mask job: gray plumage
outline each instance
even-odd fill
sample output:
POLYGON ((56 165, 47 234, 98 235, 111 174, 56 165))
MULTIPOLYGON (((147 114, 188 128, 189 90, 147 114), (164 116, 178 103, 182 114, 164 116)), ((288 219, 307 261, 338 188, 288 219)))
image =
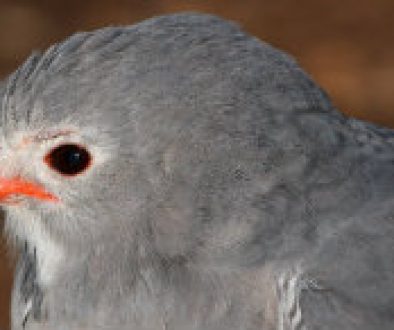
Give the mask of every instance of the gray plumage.
POLYGON ((392 329, 394 320, 394 156, 393 131, 345 117, 334 109, 327 97, 289 56, 244 33, 235 25, 209 15, 179 14, 155 18, 127 28, 109 28, 73 36, 42 54, 35 54, 8 79, 2 104, 2 177, 20 176, 40 185, 60 199, 59 204, 22 196, 18 206, 5 203, 7 236, 21 253, 13 294, 12 329, 62 330, 67 329, 199 330, 392 329), (62 143, 78 143, 86 147, 92 155, 92 164, 85 172, 72 177, 62 176, 43 162, 43 157, 55 146, 62 143))

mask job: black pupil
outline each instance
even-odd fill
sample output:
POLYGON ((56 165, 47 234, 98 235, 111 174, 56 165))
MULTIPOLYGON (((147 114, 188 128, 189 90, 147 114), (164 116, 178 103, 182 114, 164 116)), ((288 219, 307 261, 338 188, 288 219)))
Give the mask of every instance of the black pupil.
POLYGON ((65 144, 57 147, 48 154, 47 159, 50 166, 62 174, 69 175, 74 175, 78 174, 82 172, 88 167, 90 163, 91 157, 88 151, 84 148, 80 146, 73 144, 65 144))

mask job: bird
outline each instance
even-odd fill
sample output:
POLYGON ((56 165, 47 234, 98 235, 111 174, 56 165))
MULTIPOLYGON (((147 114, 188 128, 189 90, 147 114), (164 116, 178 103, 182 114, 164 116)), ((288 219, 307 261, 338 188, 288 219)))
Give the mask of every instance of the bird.
POLYGON ((154 17, 130 26, 108 27, 94 31, 78 33, 42 52, 35 52, 5 81, 1 91, 0 204, 5 213, 5 236, 10 248, 18 256, 11 305, 11 330, 111 329, 116 330, 271 330, 394 329, 394 130, 343 115, 336 109, 329 97, 290 55, 247 33, 237 24, 213 15, 200 13, 178 13, 154 17))

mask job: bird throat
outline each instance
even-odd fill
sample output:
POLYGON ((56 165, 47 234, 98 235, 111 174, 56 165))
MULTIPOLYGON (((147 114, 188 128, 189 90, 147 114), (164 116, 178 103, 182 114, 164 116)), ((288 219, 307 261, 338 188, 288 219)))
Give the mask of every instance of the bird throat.
POLYGON ((25 328, 27 323, 31 321, 35 321, 38 322, 42 320, 43 314, 42 308, 43 294, 42 288, 38 282, 37 273, 38 269, 36 249, 34 247, 32 253, 26 241, 21 257, 20 258, 19 279, 20 279, 18 288, 20 301, 19 304, 24 307, 22 318, 21 320, 23 329, 25 328))
POLYGON ((64 258, 64 253, 63 249, 48 232, 40 218, 36 218, 29 213, 24 213, 24 210, 14 209, 13 212, 9 212, 6 219, 6 230, 8 237, 15 237, 19 244, 24 242, 31 254, 34 252, 35 256, 37 282, 43 287, 49 287, 59 273, 59 268, 64 258))

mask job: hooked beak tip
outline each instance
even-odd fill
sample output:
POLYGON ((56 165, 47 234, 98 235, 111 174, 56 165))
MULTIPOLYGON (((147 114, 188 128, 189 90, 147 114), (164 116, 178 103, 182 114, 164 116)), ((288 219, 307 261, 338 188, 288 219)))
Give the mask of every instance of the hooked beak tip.
MULTIPOLYGON (((18 177, 12 178, 11 179, 0 177, 0 202, 9 203, 9 198, 15 195, 20 195, 29 197, 44 201, 48 201, 55 202, 59 201, 58 197, 46 191, 43 187, 38 184, 24 180, 18 177)), ((15 203, 10 202, 14 205, 15 203)))

